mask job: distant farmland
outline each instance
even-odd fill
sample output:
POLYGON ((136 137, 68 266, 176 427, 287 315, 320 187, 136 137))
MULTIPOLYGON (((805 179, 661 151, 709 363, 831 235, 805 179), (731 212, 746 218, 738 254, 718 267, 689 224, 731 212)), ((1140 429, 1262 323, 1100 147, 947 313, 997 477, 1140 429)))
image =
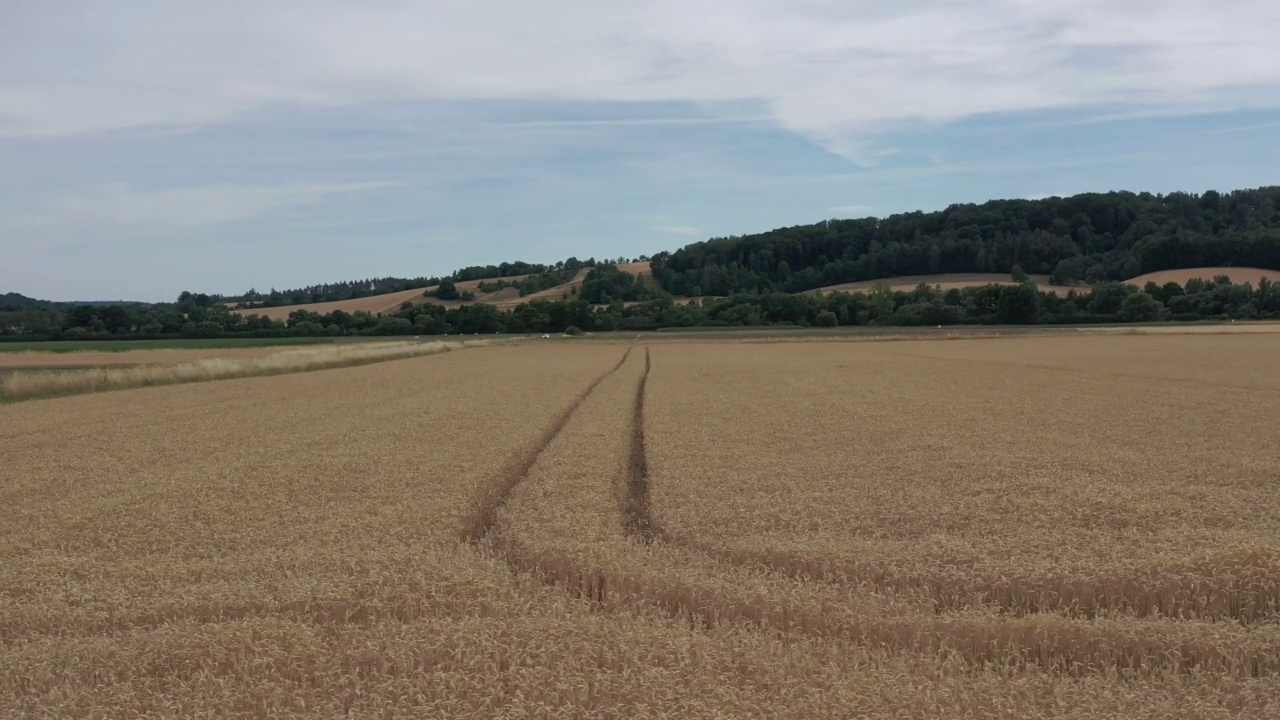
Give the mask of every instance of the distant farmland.
POLYGON ((1143 286, 1150 281, 1160 285, 1171 282, 1184 285, 1191 279, 1199 279, 1210 281, 1220 276, 1227 276, 1234 285, 1248 283, 1256 287, 1262 278, 1268 278, 1274 282, 1280 279, 1280 271, 1255 268, 1217 267, 1202 267, 1187 269, 1159 271, 1139 276, 1126 281, 1130 285, 1143 286))
MULTIPOLYGON (((235 311, 243 315, 258 315, 279 320, 287 319, 292 312, 300 309, 321 314, 325 314, 340 310, 347 312, 366 312, 377 314, 394 311, 405 302, 420 303, 426 302, 448 306, 462 305, 464 301, 443 301, 431 296, 435 288, 422 288, 339 301, 273 307, 243 308, 235 311)), ((511 308, 523 303, 539 300, 557 301, 567 299, 574 290, 581 287, 590 269, 585 267, 569 281, 522 297, 518 289, 510 287, 486 293, 479 290, 480 284, 501 281, 518 282, 529 276, 522 276, 457 282, 456 287, 460 292, 469 291, 477 295, 472 302, 489 304, 502 308, 511 308)), ((648 261, 617 265, 619 269, 636 275, 655 285, 648 261)))
POLYGON ((828 718, 1265 718, 1280 705, 1280 460, 1272 437, 1280 419, 1280 331, 1200 328, 1193 333, 1048 332, 986 339, 529 341, 315 372, 138 389, 0 406, 6 521, 0 525, 0 717, 71 717, 828 718))

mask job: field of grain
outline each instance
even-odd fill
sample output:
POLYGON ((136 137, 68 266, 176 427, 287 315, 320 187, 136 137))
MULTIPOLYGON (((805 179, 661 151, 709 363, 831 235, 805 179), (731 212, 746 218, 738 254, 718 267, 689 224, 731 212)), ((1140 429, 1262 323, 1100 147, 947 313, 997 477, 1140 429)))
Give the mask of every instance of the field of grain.
POLYGON ((757 342, 738 340, 599 341, 486 347, 321 372, 132 390, 0 407, 0 508, 0 717, 907 718, 1267 718, 1280 711, 1280 515, 1273 430, 1280 418, 1279 336, 1057 334, 948 340, 757 342))

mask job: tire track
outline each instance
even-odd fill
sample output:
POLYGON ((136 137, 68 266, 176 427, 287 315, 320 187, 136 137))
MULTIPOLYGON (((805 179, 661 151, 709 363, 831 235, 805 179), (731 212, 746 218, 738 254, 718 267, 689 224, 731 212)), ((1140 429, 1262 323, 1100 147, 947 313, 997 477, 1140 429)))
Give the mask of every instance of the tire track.
MULTIPOLYGON (((1231 644, 1209 634, 1186 635, 1170 624, 1142 627, 1144 636, 1136 643, 1128 625, 1082 623, 1040 614, 993 623, 991 617, 963 612, 920 615, 877 614, 851 606, 838 599, 807 601, 775 596, 768 585, 740 585, 716 570, 740 566, 753 574, 781 576, 800 585, 824 579, 811 568, 791 567, 792 573, 761 566, 758 558, 729 558, 713 549, 663 531, 652 513, 644 425, 646 392, 652 363, 649 353, 632 402, 630 434, 619 447, 629 454, 612 477, 601 476, 599 482, 613 486, 625 544, 598 552, 567 537, 556 543, 527 543, 497 518, 510 493, 541 458, 546 447, 571 422, 567 410, 544 435, 545 444, 519 458, 518 472, 507 475, 500 501, 492 505, 484 531, 475 537, 514 571, 605 613, 637 614, 671 620, 695 632, 743 630, 841 640, 894 653, 914 653, 944 661, 957 660, 975 672, 1030 667, 1071 676, 1116 673, 1131 676, 1172 673, 1220 672, 1233 677, 1259 677, 1280 674, 1280 657, 1269 634, 1231 644), (665 571, 663 563, 681 561, 681 552, 711 561, 702 575, 665 571)), ((622 367, 625 359, 583 393, 572 409, 584 403, 598 384, 622 367)))
MULTIPOLYGON (((816 582, 839 586, 863 587, 876 593, 922 597, 932 603, 935 614, 946 615, 989 608, 1018 618, 1048 613, 1078 619, 1118 616, 1152 619, 1231 621, 1247 625, 1265 624, 1280 618, 1280 580, 1275 560, 1255 553, 1217 563, 1153 569, 1142 577, 1112 577, 1087 580, 1069 576, 1036 578, 1001 575, 997 577, 974 579, 904 573, 900 568, 848 562, 834 562, 794 552, 720 547, 701 542, 685 533, 663 529, 652 512, 644 423, 644 398, 651 362, 646 348, 646 366, 636 394, 629 478, 624 503, 628 531, 647 546, 658 541, 751 571, 772 573, 800 582, 816 582)), ((905 353, 889 353, 903 357, 937 359, 905 353)))
POLYGON ((1223 559, 1215 563, 1155 568, 1140 576, 1107 576, 1085 579, 1069 576, 1025 577, 1011 574, 977 579, 943 575, 911 574, 894 567, 831 561, 794 552, 736 549, 712 546, 677 533, 667 533, 663 538, 673 545, 698 552, 735 566, 771 572, 797 580, 866 588, 876 593, 923 597, 932 603, 936 615, 991 609, 1016 618, 1048 613, 1083 620, 1120 616, 1144 619, 1193 620, 1258 625, 1274 622, 1280 615, 1280 579, 1273 559, 1253 554, 1223 559))
POLYGON ((649 494, 649 477, 644 429, 644 410, 646 389, 651 367, 651 352, 646 347, 644 372, 637 386, 633 410, 629 464, 623 508, 629 533, 644 544, 651 544, 663 538, 664 534, 652 515, 649 494))
POLYGON ((602 382, 615 373, 625 364, 634 348, 634 344, 629 347, 616 365, 595 379, 565 408, 556 416, 552 422, 534 442, 514 454, 491 482, 485 486, 475 504, 476 509, 471 513, 460 533, 466 543, 474 545, 481 543, 490 535, 496 523, 498 514, 509 498, 512 492, 527 475, 544 451, 561 432, 579 408, 602 382))
POLYGON ((708 578, 705 583, 651 575, 641 566, 631 569, 605 566, 571 553, 526 549, 507 538, 497 542, 504 559, 513 569, 605 613, 656 615, 682 625, 691 632, 742 631, 775 633, 849 642, 889 653, 912 653, 946 662, 956 659, 975 672, 1032 668, 1073 677, 1118 674, 1131 678, 1172 674, 1218 673, 1235 678, 1272 677, 1280 673, 1280 655, 1267 637, 1227 644, 1210 635, 1186 637, 1170 625, 1151 625, 1139 639, 1132 634, 1135 628, 1109 627, 1044 616, 994 622, 987 616, 966 614, 905 617, 858 615, 837 604, 791 606, 708 578))

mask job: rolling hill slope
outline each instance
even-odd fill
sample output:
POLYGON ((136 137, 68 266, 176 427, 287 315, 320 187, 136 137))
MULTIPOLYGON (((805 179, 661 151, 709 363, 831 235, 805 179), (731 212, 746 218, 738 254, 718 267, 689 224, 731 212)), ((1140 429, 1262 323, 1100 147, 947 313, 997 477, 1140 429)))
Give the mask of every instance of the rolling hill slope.
MULTIPOLYGON (((256 315, 283 320, 295 311, 300 310, 324 314, 340 310, 351 313, 360 312, 379 314, 396 310, 405 302, 434 304, 451 307, 472 303, 483 303, 506 309, 535 300, 554 301, 563 300, 571 296, 575 289, 581 287, 590 269, 584 267, 570 281, 522 297, 516 287, 507 287, 488 293, 479 292, 479 285, 494 280, 475 280, 456 282, 458 291, 475 293, 475 299, 470 301, 454 300, 442 300, 431 295, 437 287, 422 288, 339 301, 271 307, 241 308, 234 311, 242 315, 256 315)), ((500 279, 509 282, 517 282, 529 276, 515 276, 500 279)), ((647 263, 634 263, 624 267, 644 265, 647 271, 647 263)))
POLYGON ((1249 283, 1256 288, 1264 276, 1274 282, 1280 280, 1280 271, 1245 267, 1202 267, 1195 268, 1159 271, 1145 274, 1129 279, 1125 283, 1141 287, 1150 281, 1160 285, 1171 282, 1181 285, 1192 279, 1202 279, 1208 281, 1220 276, 1227 276, 1233 284, 1249 283))
MULTIPOLYGON (((1008 274, 992 273, 952 273, 948 274, 900 276, 875 280, 846 283, 819 288, 799 293, 803 295, 827 294, 833 292, 845 292, 854 293, 871 291, 879 282, 886 282, 893 291, 911 291, 921 284, 946 290, 989 285, 1017 285, 1008 274)), ((1042 291, 1065 296, 1072 290, 1088 292, 1088 286, 1051 286, 1048 275, 1029 275, 1042 291)))
MULTIPOLYGON (((477 292, 482 279, 456 283, 458 290, 477 293, 474 301, 442 300, 431 295, 435 288, 416 289, 342 301, 261 308, 244 308, 235 311, 243 315, 257 315, 282 320, 298 309, 326 315, 337 310, 378 314, 397 310, 404 302, 434 304, 450 307, 473 303, 489 304, 502 309, 510 309, 531 301, 562 301, 572 297, 576 289, 580 288, 590 270, 584 267, 568 282, 524 296, 512 286, 489 293, 477 292)), ((870 292, 878 282, 886 282, 893 291, 909 292, 922 284, 947 290, 988 285, 1008 286, 1017 284, 1005 273, 948 273, 933 275, 914 275, 838 284, 805 291, 800 295, 817 295, 837 292, 856 293, 870 292)), ((1256 287, 1262 277, 1280 280, 1280 271, 1254 268, 1205 267, 1154 272, 1131 278, 1125 283, 1141 287, 1150 281, 1160 285, 1171 281, 1181 284, 1192 278, 1211 279, 1225 275, 1234 283, 1250 283, 1256 287)), ((1089 285, 1051 286, 1048 275, 1029 275, 1042 291, 1064 296, 1073 291, 1085 294, 1091 290, 1089 285)), ((639 276, 654 287, 658 285, 647 262, 617 265, 619 269, 639 276)), ((676 297, 677 302, 684 303, 714 298, 692 298, 676 297)))

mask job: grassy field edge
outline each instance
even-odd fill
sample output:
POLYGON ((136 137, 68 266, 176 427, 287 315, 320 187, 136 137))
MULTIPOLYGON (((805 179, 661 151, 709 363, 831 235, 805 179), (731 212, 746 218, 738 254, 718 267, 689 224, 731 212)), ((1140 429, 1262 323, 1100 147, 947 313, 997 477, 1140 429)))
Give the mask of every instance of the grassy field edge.
POLYGON ((289 351, 247 360, 207 359, 170 366, 139 366, 79 369, 27 374, 15 373, 0 379, 0 405, 94 393, 150 387, 290 374, 351 367, 431 355, 490 344, 486 342, 436 342, 411 344, 418 347, 404 347, 405 343, 397 343, 394 348, 383 345, 363 346, 353 344, 331 345, 324 348, 289 351), (343 353, 344 347, 353 349, 343 353))

